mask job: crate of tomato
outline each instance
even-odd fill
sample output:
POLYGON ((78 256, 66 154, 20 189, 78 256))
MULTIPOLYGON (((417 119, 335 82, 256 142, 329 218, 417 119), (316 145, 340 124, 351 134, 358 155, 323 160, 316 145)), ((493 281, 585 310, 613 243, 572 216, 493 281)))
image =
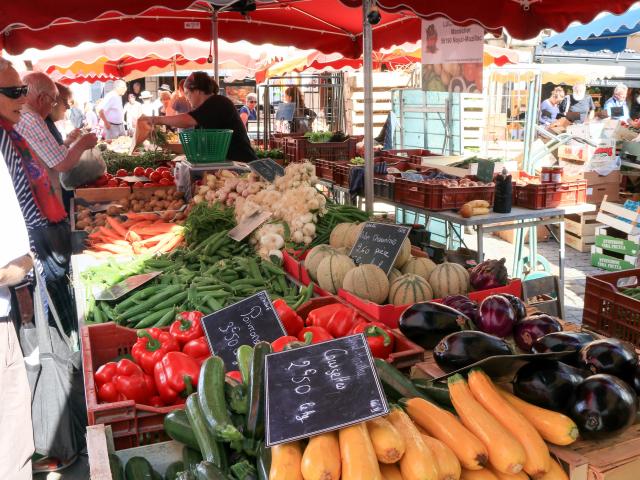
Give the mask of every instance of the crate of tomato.
POLYGON ((175 185, 175 181, 171 168, 163 166, 155 168, 139 166, 130 171, 123 169, 118 169, 115 174, 105 173, 94 182, 81 188, 114 188, 118 187, 123 188, 138 188, 147 187, 170 186, 175 185))

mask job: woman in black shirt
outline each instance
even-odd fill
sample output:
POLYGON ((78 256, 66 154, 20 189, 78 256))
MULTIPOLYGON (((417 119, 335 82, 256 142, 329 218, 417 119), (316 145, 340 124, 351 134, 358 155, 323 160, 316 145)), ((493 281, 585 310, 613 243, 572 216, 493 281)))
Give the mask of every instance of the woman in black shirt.
POLYGON ((252 147, 243 123, 232 101, 225 97, 218 94, 219 90, 217 83, 204 72, 193 72, 186 80, 184 84, 185 96, 193 108, 191 112, 170 116, 161 116, 141 117, 141 119, 147 120, 152 126, 157 124, 177 128, 231 129, 233 132, 227 156, 229 160, 248 162, 257 159, 255 152, 252 147))

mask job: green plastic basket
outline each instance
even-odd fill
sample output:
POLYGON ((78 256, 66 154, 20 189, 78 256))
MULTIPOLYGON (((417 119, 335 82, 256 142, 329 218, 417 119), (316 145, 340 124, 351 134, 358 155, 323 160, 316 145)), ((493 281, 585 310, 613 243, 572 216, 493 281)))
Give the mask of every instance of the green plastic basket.
POLYGON ((226 161, 229 148, 232 136, 233 130, 229 129, 191 129, 179 133, 179 137, 188 161, 195 164, 218 163, 226 161))

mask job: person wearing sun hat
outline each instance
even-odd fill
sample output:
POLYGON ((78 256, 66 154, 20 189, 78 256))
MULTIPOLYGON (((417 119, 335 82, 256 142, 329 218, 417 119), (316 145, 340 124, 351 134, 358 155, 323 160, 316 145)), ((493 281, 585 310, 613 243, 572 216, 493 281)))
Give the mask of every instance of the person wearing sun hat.
POLYGON ((149 91, 145 90, 140 93, 140 98, 142 101, 142 114, 148 116, 153 115, 155 111, 155 105, 152 101, 152 95, 149 91))

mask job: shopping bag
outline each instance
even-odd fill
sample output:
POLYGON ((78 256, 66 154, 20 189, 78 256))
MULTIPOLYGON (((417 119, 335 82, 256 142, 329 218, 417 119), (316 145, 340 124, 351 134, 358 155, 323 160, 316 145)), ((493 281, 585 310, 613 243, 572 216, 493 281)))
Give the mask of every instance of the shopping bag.
POLYGON ((24 326, 20 331, 20 341, 25 359, 27 374, 32 396, 32 418, 35 449, 36 453, 46 456, 58 458, 64 461, 72 458, 84 448, 84 434, 86 426, 86 414, 83 389, 80 352, 74 351, 71 339, 64 334, 58 313, 48 294, 44 280, 35 267, 36 284, 34 290, 34 314, 35 324, 24 326), (46 305, 49 309, 56 323, 55 327, 49 326, 46 305))

